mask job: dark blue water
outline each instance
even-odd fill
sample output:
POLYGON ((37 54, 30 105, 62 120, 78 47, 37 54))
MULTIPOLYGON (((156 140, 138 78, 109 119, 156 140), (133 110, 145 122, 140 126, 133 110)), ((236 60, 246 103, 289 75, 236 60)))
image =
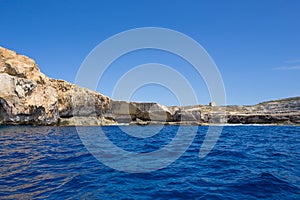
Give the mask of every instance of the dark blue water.
MULTIPOLYGON (((199 127, 197 134, 192 144, 180 158, 166 168, 149 173, 131 173, 121 172, 110 168, 101 163, 90 154, 82 143, 74 127, 55 127, 1 126, 0 131, 0 199, 129 199, 256 199, 260 198, 267 199, 300 199, 300 127, 286 126, 242 126, 224 127, 221 136, 213 150, 204 158, 200 159, 198 156, 200 147, 208 127, 199 127)), ((148 152, 161 148, 169 142, 176 135, 177 126, 166 126, 158 135, 150 138, 142 139, 133 138, 121 132, 118 127, 103 127, 108 137, 117 145, 129 151, 148 152)), ((134 125, 124 128, 135 130, 134 125)), ((147 126, 144 131, 151 131, 151 127, 147 126)), ((86 127, 87 131, 92 127, 86 127)), ((188 125, 185 130, 189 131, 188 125)))

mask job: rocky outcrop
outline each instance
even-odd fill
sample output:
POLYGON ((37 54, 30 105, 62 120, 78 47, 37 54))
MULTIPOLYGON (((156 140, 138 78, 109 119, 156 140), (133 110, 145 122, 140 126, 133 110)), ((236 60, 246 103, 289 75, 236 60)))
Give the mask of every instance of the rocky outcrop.
POLYGON ((108 123, 114 123, 114 120, 105 118, 102 114, 108 110, 110 105, 110 98, 93 91, 79 87, 65 81, 51 79, 41 73, 36 63, 31 59, 25 56, 16 54, 16 52, 0 47, 0 124, 24 124, 47 125, 61 125, 59 124, 69 125, 84 122, 83 124, 102 125, 108 123), (84 117, 89 117, 90 120, 83 120, 84 117))
POLYGON ((268 124, 300 124, 300 97, 291 98, 265 102, 252 106, 228 106, 224 107, 213 104, 207 106, 203 105, 189 106, 172 106, 168 107, 157 103, 144 103, 120 101, 114 101, 107 97, 101 94, 75 85, 62 80, 51 79, 40 72, 38 65, 31 59, 23 55, 19 55, 13 51, 0 47, 0 124, 23 124, 46 125, 102 125, 123 123, 144 125, 149 124, 193 124, 198 125, 220 123, 253 124, 259 123, 268 124))
POLYGON ((294 98, 289 98, 265 102, 252 106, 226 106, 227 114, 227 123, 255 124, 300 124, 300 97, 292 97, 294 98))
POLYGON ((159 123, 170 124, 193 124, 197 125, 212 124, 288 124, 300 124, 300 97, 293 97, 295 98, 290 98, 266 102, 251 106, 211 106, 200 105, 192 106, 174 106, 168 107, 155 103, 142 103, 119 101, 111 101, 112 106, 111 111, 113 117, 118 123, 145 124, 155 124, 159 123))
POLYGON ((168 107, 161 105, 157 103, 139 103, 135 102, 117 101, 112 101, 111 104, 112 105, 111 110, 112 115, 117 122, 122 123, 127 123, 139 121, 165 122, 168 122, 173 121, 173 114, 168 108, 168 107))
POLYGON ((300 97, 292 97, 294 98, 289 98, 271 101, 260 103, 256 105, 250 106, 200 106, 178 107, 181 113, 184 117, 183 121, 196 122, 200 124, 261 124, 300 124, 300 97))
POLYGON ((21 56, 14 52, 0 47, 0 79, 1 83, 0 88, 0 98, 1 102, 0 107, 1 112, 0 115, 0 119, 2 123, 13 123, 20 124, 18 123, 50 124, 55 123, 58 117, 57 102, 57 93, 50 79, 40 72, 38 67, 33 60, 25 56, 21 56))

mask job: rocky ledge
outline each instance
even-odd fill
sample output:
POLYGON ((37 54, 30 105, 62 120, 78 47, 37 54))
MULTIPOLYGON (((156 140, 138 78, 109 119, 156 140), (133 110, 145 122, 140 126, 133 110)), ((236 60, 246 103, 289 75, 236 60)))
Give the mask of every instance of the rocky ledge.
POLYGON ((216 123, 243 124, 300 124, 300 97, 290 98, 265 102, 251 106, 215 106, 212 104, 209 106, 204 105, 188 106, 172 106, 168 107, 157 103, 143 103, 120 101, 115 101, 97 92, 82 88, 62 80, 51 79, 40 72, 38 65, 30 58, 20 55, 13 51, 0 47, 0 124, 21 124, 44 125, 97 125, 120 124, 120 123, 146 125, 149 124, 192 124, 199 125, 216 123))

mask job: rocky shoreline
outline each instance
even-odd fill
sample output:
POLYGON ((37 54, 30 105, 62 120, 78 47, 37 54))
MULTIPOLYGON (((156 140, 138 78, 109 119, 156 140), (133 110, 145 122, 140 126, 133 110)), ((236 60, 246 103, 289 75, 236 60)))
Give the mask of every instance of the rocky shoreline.
POLYGON ((38 125, 47 125, 68 126, 77 125, 96 126, 118 124, 132 124, 136 125, 161 124, 175 124, 198 125, 221 124, 291 124, 300 125, 300 97, 296 97, 264 102, 251 106, 222 106, 206 105, 184 106, 166 106, 155 103, 144 103, 120 101, 116 101, 97 92, 74 85, 65 81, 52 79, 40 72, 38 65, 30 58, 20 55, 13 51, 0 47, 0 125, 19 125, 23 124, 38 125))

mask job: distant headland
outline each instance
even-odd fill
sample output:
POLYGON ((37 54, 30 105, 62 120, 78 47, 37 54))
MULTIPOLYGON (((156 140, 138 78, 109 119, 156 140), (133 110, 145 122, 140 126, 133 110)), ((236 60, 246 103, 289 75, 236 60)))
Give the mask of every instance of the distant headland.
POLYGON ((64 126, 81 125, 85 126, 129 124, 143 125, 154 124, 176 124, 197 125, 220 124, 300 124, 300 97, 296 97, 277 100, 260 103, 252 106, 217 106, 213 101, 208 105, 180 106, 166 106, 155 103, 143 103, 112 100, 108 97, 94 91, 80 87, 62 80, 56 80, 48 77, 41 72, 37 64, 32 59, 0 46, 0 124, 5 125, 21 125, 25 124, 34 125, 53 125, 64 126))

